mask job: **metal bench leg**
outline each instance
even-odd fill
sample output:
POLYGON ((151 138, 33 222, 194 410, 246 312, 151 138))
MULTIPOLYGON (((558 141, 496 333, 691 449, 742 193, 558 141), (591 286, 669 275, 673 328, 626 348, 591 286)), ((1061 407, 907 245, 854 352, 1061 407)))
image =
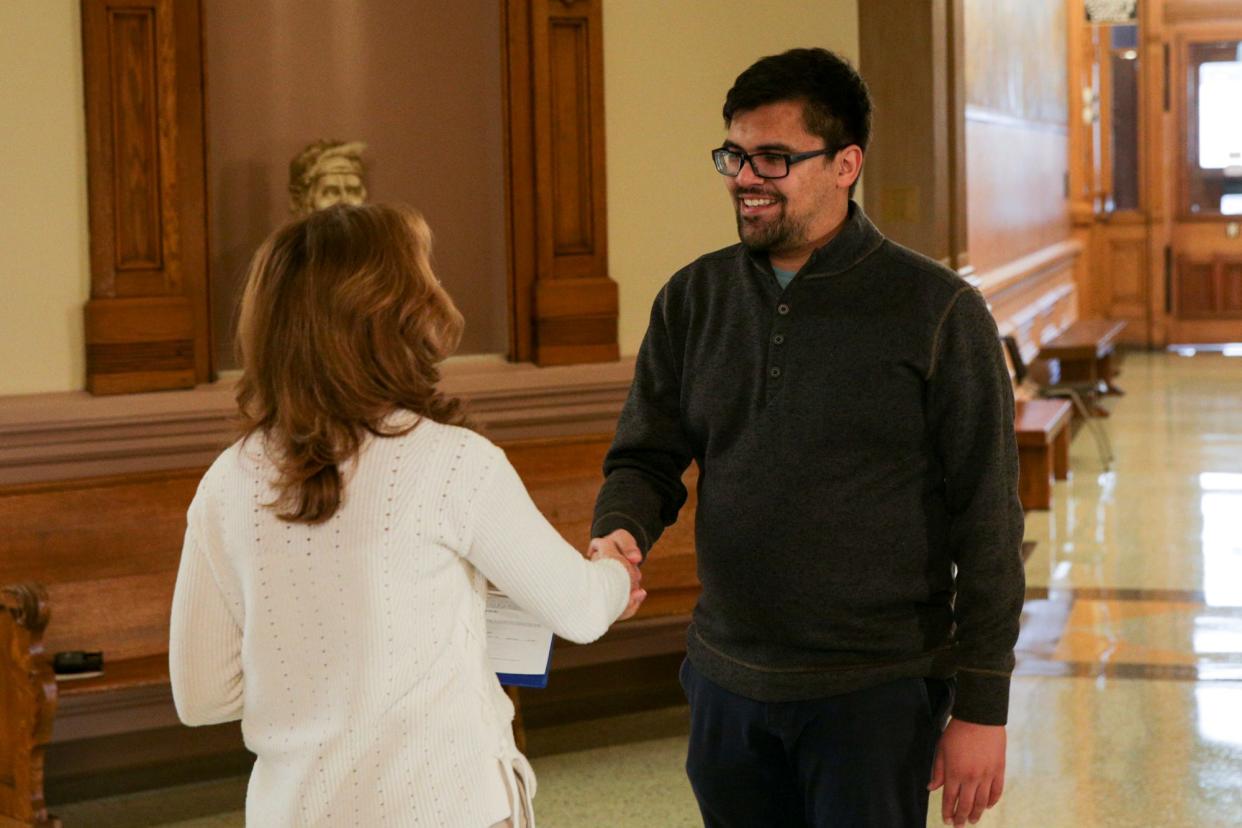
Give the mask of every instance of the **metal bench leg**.
POLYGON ((1083 418, 1086 425, 1091 431, 1095 440, 1102 464, 1106 471, 1110 469, 1114 457, 1107 434, 1097 418, 1093 417, 1081 395, 1075 389, 1066 389, 1075 407, 1083 418))

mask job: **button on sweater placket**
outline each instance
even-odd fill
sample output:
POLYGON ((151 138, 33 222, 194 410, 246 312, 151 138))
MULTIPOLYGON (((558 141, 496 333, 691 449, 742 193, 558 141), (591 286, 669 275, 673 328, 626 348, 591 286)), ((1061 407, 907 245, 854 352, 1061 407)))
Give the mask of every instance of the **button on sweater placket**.
POLYGON ((776 308, 776 317, 773 323, 771 335, 769 340, 766 390, 769 398, 776 393, 785 374, 785 357, 786 349, 783 347, 786 341, 792 307, 787 301, 781 301, 776 308))

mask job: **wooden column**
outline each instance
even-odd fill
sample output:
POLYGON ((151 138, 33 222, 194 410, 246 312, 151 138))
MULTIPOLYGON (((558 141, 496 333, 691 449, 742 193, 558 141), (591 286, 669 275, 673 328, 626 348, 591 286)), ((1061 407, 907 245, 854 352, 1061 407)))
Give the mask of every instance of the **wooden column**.
POLYGON ((967 215, 967 175, 965 118, 966 96, 965 15, 963 0, 946 0, 947 23, 946 27, 948 64, 945 81, 948 101, 947 146, 949 190, 948 207, 949 219, 948 236, 949 264, 963 276, 971 276, 975 272, 970 260, 967 215))
POLYGON ((1142 177, 1140 196, 1149 217, 1146 278, 1148 290, 1149 347, 1162 347, 1169 343, 1168 330, 1172 298, 1169 293, 1173 267, 1172 234, 1172 182, 1175 177, 1166 148, 1174 125, 1171 109, 1172 87, 1171 60, 1162 2, 1140 3, 1140 53, 1142 76, 1140 82, 1140 107, 1144 128, 1141 153, 1142 177))
POLYGON ((508 232, 510 266, 511 358, 545 365, 617 360, 617 287, 607 273, 601 0, 505 0, 506 191, 509 203, 508 232))
POLYGON ((968 249, 966 212, 965 79, 964 11, 962 0, 932 0, 915 8, 903 0, 870 0, 859 4, 860 68, 872 94, 876 109, 870 150, 864 168, 863 185, 868 213, 887 236, 969 276, 972 271, 968 249))
POLYGON ((200 0, 82 0, 90 226, 91 298, 86 307, 87 389, 96 395, 190 387, 210 379, 208 305, 206 277, 206 226, 200 0))

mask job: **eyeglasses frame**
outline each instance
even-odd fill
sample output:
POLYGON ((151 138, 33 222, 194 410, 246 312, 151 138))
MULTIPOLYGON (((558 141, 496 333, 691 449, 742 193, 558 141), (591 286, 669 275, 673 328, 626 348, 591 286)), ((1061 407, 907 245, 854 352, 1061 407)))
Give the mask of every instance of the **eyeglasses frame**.
POLYGON ((711 150, 713 164, 718 173, 727 177, 737 177, 746 164, 750 163, 753 175, 766 180, 777 180, 788 176, 793 165, 810 158, 825 155, 835 155, 838 150, 828 148, 800 153, 788 153, 769 151, 750 153, 734 148, 726 146, 722 146, 711 150), (768 176, 760 174, 756 169, 752 159, 752 155, 762 155, 782 157, 785 161, 785 174, 777 176, 768 176), (741 160, 737 172, 732 174, 722 171, 716 161, 716 153, 725 152, 740 156, 741 160))

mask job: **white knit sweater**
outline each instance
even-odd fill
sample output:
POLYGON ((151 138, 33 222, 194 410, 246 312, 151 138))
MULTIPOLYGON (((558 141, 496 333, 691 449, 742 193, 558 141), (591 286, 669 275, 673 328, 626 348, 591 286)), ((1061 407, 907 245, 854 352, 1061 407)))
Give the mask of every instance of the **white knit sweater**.
MULTIPOLYGON (((406 436, 370 439, 345 473, 343 505, 331 519, 319 526, 281 522, 265 504, 274 501, 274 470, 256 437, 227 449, 206 473, 191 506, 171 617, 170 669, 174 699, 182 721, 192 726, 241 719, 245 743, 257 756, 246 797, 247 824, 254 826, 489 826, 521 808, 528 817, 535 777, 511 739, 512 706, 487 664, 484 614, 487 579, 566 639, 587 643, 603 634, 627 604, 629 580, 619 562, 584 560, 539 513, 501 450, 469 430, 423 421, 406 436), (516 797, 515 774, 523 779, 528 799, 516 797)), ((402 411, 390 424, 413 423, 414 415, 402 411)))

